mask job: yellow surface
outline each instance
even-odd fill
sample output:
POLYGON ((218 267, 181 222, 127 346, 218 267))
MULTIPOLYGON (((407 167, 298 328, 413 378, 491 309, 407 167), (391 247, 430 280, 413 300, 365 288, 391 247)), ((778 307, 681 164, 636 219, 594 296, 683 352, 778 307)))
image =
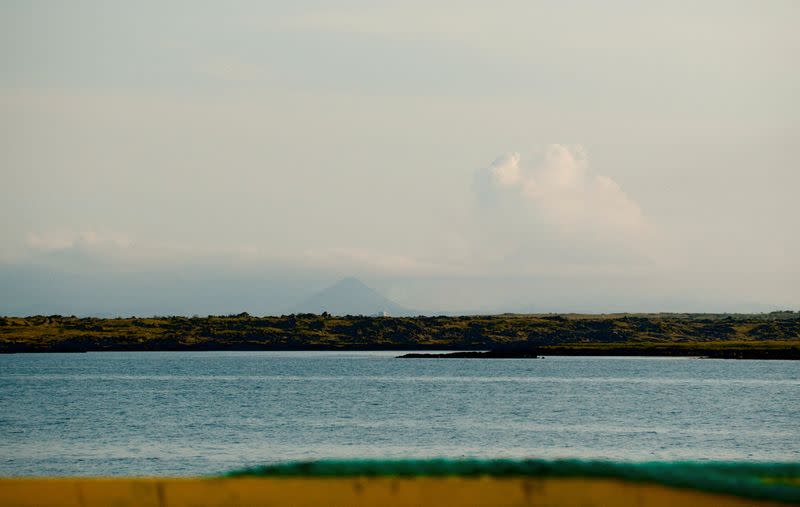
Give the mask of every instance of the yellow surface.
POLYGON ((267 507, 288 506, 299 507, 340 506, 344 507, 373 506, 397 507, 404 506, 490 506, 494 507, 529 506, 618 506, 679 507, 698 506, 740 507, 754 505, 786 505, 648 484, 634 483, 608 479, 554 478, 488 478, 436 477, 402 478, 381 477, 377 478, 292 478, 136 479, 14 478, 0 479, 0 507, 56 506, 61 507, 153 507, 228 506, 267 507))

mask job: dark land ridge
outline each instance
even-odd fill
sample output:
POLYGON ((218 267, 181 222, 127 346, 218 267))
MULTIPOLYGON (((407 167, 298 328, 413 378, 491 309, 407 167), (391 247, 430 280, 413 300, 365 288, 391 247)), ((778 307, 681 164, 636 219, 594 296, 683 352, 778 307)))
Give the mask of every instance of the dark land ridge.
POLYGON ((800 359, 800 347, 783 342, 770 341, 760 343, 759 345, 739 342, 707 342, 647 344, 577 344, 542 346, 536 346, 524 348, 500 348, 488 351, 476 351, 425 353, 409 353, 398 356, 398 358, 421 359, 542 359, 548 356, 610 356, 689 357, 728 359, 800 359))
POLYGON ((615 314, 590 315, 570 314, 508 314, 485 316, 392 317, 341 316, 306 314, 258 317, 245 314, 201 317, 85 318, 60 316, 0 317, 0 353, 35 352, 229 350, 397 350, 420 351, 491 351, 495 356, 518 357, 544 355, 635 355, 694 356, 742 358, 800 359, 800 312, 783 311, 760 314, 615 314))

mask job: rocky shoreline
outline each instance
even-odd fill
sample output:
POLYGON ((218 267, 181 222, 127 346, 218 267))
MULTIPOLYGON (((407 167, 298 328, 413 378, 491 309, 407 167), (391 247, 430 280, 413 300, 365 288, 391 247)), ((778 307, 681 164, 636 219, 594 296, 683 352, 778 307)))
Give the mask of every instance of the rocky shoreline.
POLYGON ((548 356, 593 356, 616 357, 689 357, 711 359, 743 359, 800 360, 800 350, 796 347, 776 348, 766 349, 729 347, 725 348, 714 348, 675 346, 667 347, 606 347, 602 348, 582 347, 546 347, 527 350, 517 350, 471 351, 436 353, 412 353, 396 356, 403 359, 542 359, 548 356))

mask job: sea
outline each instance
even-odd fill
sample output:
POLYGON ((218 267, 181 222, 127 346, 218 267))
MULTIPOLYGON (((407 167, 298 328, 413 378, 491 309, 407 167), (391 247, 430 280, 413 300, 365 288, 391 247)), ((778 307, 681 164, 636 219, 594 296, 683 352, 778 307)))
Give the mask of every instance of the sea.
POLYGON ((542 359, 397 359, 402 352, 107 352, 76 354, 17 354, 0 356, 0 476, 81 476, 92 475, 167 476, 212 475, 250 466, 289 461, 364 458, 567 458, 627 461, 697 461, 800 462, 800 363, 789 361, 727 360, 684 358, 547 357, 542 359))

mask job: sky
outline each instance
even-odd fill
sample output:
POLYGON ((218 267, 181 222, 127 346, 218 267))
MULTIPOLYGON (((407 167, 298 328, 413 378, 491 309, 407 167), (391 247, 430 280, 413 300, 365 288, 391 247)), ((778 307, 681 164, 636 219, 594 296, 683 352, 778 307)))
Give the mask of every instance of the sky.
POLYGON ((8 1, 0 4, 0 314, 197 314, 239 312, 280 314, 305 297, 345 276, 355 276, 405 307, 432 313, 670 311, 765 311, 800 308, 800 100, 800 65, 800 3, 792 0, 660 2, 609 1, 427 2, 83 1, 8 1))

